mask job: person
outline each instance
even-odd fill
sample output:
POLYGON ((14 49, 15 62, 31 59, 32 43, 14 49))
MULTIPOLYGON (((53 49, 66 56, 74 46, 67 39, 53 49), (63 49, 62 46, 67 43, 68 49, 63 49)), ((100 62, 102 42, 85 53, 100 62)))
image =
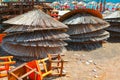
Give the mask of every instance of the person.
POLYGON ((50 15, 52 16, 50 17, 52 17, 57 20, 58 20, 58 11, 59 10, 56 9, 52 10, 52 11, 50 15))

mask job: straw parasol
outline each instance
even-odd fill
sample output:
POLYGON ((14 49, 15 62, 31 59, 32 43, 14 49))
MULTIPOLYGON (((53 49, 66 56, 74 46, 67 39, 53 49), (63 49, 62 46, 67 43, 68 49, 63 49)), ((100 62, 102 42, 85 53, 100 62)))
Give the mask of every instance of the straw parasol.
POLYGON ((60 4, 60 3, 56 1, 52 3, 54 6, 55 4, 55 6, 60 4))
POLYGON ((92 2, 87 3, 90 5, 97 5, 97 2, 96 1, 92 1, 92 2))
POLYGON ((9 34, 3 39, 2 48, 9 53, 17 57, 22 60, 27 61, 34 59, 37 59, 46 57, 48 53, 53 54, 57 54, 64 53, 65 49, 64 46, 68 45, 62 40, 68 39, 66 38, 70 37, 65 33, 64 33, 68 27, 62 23, 56 20, 55 20, 51 17, 43 12, 39 10, 32 10, 34 11, 29 11, 29 12, 16 17, 8 20, 3 23, 10 24, 14 25, 12 26, 4 32, 9 34), (19 58, 20 57, 22 58, 19 58))
MULTIPOLYGON (((106 20, 109 19, 120 19, 120 11, 116 11, 111 14, 105 17, 106 20)), ((119 20, 119 21, 120 21, 120 20, 119 20)))
POLYGON ((111 14, 112 12, 113 11, 105 10, 102 15, 104 16, 102 17, 105 17, 111 14))
POLYGON ((107 6, 115 6, 115 4, 111 2, 106 3, 107 6))
POLYGON ((92 45, 92 48, 88 47, 85 48, 88 50, 90 49, 94 49, 100 46, 101 42, 107 39, 108 37, 109 39, 109 32, 102 30, 108 27, 109 25, 109 23, 103 20, 102 17, 102 16, 98 11, 90 9, 80 9, 78 10, 74 10, 64 15, 60 18, 60 21, 64 22, 63 23, 68 25, 69 27, 68 31, 67 32, 70 36, 70 40, 67 40, 68 44, 71 44, 67 46, 70 47, 72 47, 72 44, 75 46, 73 47, 78 46, 76 47, 78 50, 82 48, 81 46, 85 46, 84 47, 87 45, 88 46, 90 44, 91 47, 92 45))
MULTIPOLYGON (((116 37, 118 40, 119 42, 120 40, 120 35, 117 34, 120 34, 119 32, 112 31, 108 31, 110 32, 110 37, 116 37)), ((114 39, 115 38, 113 38, 113 39, 114 39)))
POLYGON ((120 11, 116 11, 114 12, 109 15, 105 17, 105 20, 109 22, 111 25, 108 29, 107 27, 107 30, 110 31, 110 33, 112 36, 110 37, 115 37, 113 36, 117 37, 118 36, 119 38, 120 30, 120 11), (116 33, 117 33, 117 34, 116 35, 116 33))
POLYGON ((78 6, 85 6, 87 4, 85 2, 81 1, 78 3, 78 6))
POLYGON ((77 5, 78 2, 76 1, 72 1, 72 4, 77 5))

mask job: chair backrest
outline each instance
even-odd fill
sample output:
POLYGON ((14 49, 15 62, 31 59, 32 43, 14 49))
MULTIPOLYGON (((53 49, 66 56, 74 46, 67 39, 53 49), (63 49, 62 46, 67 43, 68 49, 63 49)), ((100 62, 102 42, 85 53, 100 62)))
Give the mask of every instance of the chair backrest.
MULTIPOLYGON (((52 73, 52 70, 47 70, 47 66, 46 61, 48 61, 48 58, 44 58, 46 59, 38 60, 34 60, 30 62, 27 63, 28 66, 34 69, 34 67, 37 71, 37 73, 38 71, 40 75, 37 75, 37 79, 36 80, 41 80, 46 76, 52 73)), ((29 75, 30 79, 30 80, 34 80, 33 77, 34 79, 35 74, 33 73, 29 75)))
MULTIPOLYGON (((42 73, 39 65, 37 61, 38 60, 34 60, 32 61, 27 63, 28 66, 32 68, 37 70, 37 73, 38 71, 40 75, 38 75, 36 76, 36 80, 42 80, 43 78, 42 77, 42 73)), ((34 80, 35 73, 32 73, 29 75, 30 79, 30 80, 34 80)), ((26 71, 29 72, 29 70, 26 71)))
POLYGON ((0 57, 0 72, 5 71, 6 71, 6 73, 0 73, 0 79, 2 77, 6 77, 7 76, 7 71, 10 70, 10 66, 11 64, 15 64, 17 62, 13 61, 12 60, 13 56, 3 56, 5 57, 0 57))
POLYGON ((9 73, 8 80, 29 80, 27 79, 32 80, 43 80, 44 77, 50 75, 52 75, 53 70, 57 68, 57 71, 59 71, 55 74, 54 75, 62 76, 63 75, 62 71, 63 73, 63 60, 62 60, 60 55, 48 55, 48 57, 40 60, 34 60, 21 65, 12 70, 9 71, 9 73), (57 65, 53 66, 52 67, 52 63, 58 64, 57 65))
POLYGON ((27 65, 27 63, 25 63, 13 69, 8 72, 9 73, 8 78, 8 80, 40 80, 42 79, 37 78, 40 76, 39 71, 38 73, 35 67, 34 69, 27 65), (32 76, 32 79, 30 79, 30 75, 33 74, 34 72, 34 76, 32 76), (38 77, 38 75, 39 75, 39 76, 38 77))
POLYGON ((66 74, 64 73, 63 72, 63 65, 64 61, 61 56, 60 54, 48 54, 49 62, 50 60, 50 65, 49 70, 50 68, 54 73, 51 75, 58 76, 62 76, 66 74), (57 72, 54 72, 55 71, 57 70, 57 72), (54 65, 53 66, 53 64, 54 64, 54 65))

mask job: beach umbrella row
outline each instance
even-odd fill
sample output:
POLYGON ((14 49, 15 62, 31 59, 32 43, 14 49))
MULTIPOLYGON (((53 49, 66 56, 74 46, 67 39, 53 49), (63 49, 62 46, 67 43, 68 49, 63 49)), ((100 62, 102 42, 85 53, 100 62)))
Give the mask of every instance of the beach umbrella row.
POLYGON ((102 10, 103 6, 106 10, 114 11, 119 8, 120 8, 120 3, 106 2, 105 4, 102 2, 91 1, 86 3, 87 2, 82 1, 78 2, 79 1, 68 0, 70 1, 65 1, 61 0, 63 1, 57 1, 53 2, 51 6, 55 7, 53 8, 62 9, 66 9, 64 10, 68 9, 72 9, 85 8, 95 9, 102 10))
POLYGON ((116 11, 114 12, 109 15, 105 17, 105 20, 109 22, 111 25, 109 28, 106 29, 109 31, 110 31, 111 37, 119 37, 120 39, 119 33, 120 35, 120 11, 116 11))
POLYGON ((111 14, 113 11, 106 10, 102 13, 103 17, 105 17, 111 14))
POLYGON ((68 45, 62 40, 68 39, 69 36, 65 33, 68 27, 62 23, 56 20, 55 20, 51 17, 40 10, 32 10, 34 11, 29 11, 29 12, 16 17, 6 21, 3 23, 12 24, 12 26, 4 32, 8 34, 7 35, 3 40, 2 44, 2 48, 10 54, 21 60, 26 61, 28 61, 34 59, 44 58, 48 55, 46 54, 58 54, 63 53, 65 52, 65 48, 64 46, 68 45))
POLYGON ((75 1, 66 1, 62 3, 60 2, 54 1, 56 2, 54 2, 50 5, 54 7, 54 8, 61 9, 76 9, 80 7, 83 8, 83 5, 85 8, 86 4, 86 3, 82 1, 81 2, 75 1))
POLYGON ((60 22, 61 21, 65 24, 69 26, 69 28, 67 32, 70 36, 70 40, 67 40, 68 44, 68 48, 71 49, 75 49, 79 50, 83 49, 90 50, 95 49, 99 47, 101 47, 102 43, 102 41, 107 40, 105 39, 109 38, 109 32, 108 32, 104 30, 103 29, 107 28, 109 25, 109 23, 99 18, 102 18, 102 16, 98 11, 90 9, 81 9, 77 10, 74 10, 64 15, 60 18, 60 22))

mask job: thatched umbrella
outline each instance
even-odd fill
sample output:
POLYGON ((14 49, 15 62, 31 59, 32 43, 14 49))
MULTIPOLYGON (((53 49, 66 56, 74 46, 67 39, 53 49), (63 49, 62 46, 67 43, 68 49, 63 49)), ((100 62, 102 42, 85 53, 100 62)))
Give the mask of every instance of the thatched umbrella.
POLYGON ((113 11, 106 10, 102 13, 103 17, 105 17, 111 14, 112 12, 113 11))
POLYGON ((81 1, 78 3, 78 6, 85 6, 87 4, 85 2, 81 1))
POLYGON ((46 57, 48 53, 53 54, 59 54, 64 52, 65 50, 64 46, 68 45, 63 41, 63 40, 68 38, 69 36, 65 33, 64 33, 68 27, 62 23, 56 20, 55 20, 51 17, 43 12, 39 10, 32 10, 34 11, 29 11, 29 12, 16 17, 6 21, 3 23, 12 24, 14 25, 5 31, 5 32, 9 34, 4 38, 2 45, 2 48, 9 53, 17 57, 22 60, 26 61, 27 60, 37 59, 46 57))
POLYGON ((119 35, 120 33, 120 11, 116 11, 111 14, 105 17, 105 20, 109 22, 110 22, 111 26, 108 28, 107 29, 109 32, 110 30, 111 37, 120 37, 119 35))
POLYGON ((100 45, 102 41, 106 40, 109 36, 109 33, 108 32, 103 30, 103 29, 108 27, 109 25, 109 23, 99 18, 102 18, 102 16, 98 11, 89 9, 81 9, 79 10, 74 10, 64 15, 60 18, 60 22, 61 20, 63 23, 68 25, 69 27, 68 31, 66 32, 70 35, 70 39, 72 40, 67 40, 68 44, 71 44, 67 46, 69 47, 69 46, 73 48, 73 47, 79 49, 77 50, 84 48, 84 46, 87 50, 90 49, 94 49, 101 46, 102 45, 100 45))
POLYGON ((116 11, 111 14, 105 17, 105 19, 113 19, 120 18, 120 11, 116 11))

